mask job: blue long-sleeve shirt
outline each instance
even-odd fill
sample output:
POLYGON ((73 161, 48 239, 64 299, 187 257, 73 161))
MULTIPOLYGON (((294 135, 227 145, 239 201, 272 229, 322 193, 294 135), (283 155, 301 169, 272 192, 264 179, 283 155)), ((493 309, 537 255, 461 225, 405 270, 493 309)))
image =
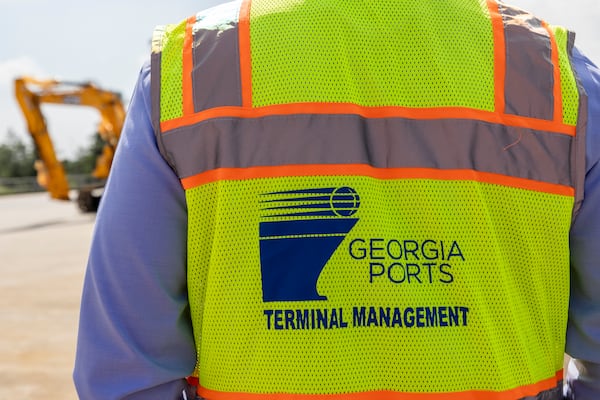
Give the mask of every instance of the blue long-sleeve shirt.
MULTIPOLYGON (((80 324, 74 378, 80 398, 88 400, 137 399, 152 400, 181 399, 183 390, 189 389, 184 378, 194 370, 196 359, 186 288, 186 240, 187 218, 184 192, 177 177, 158 152, 150 115, 150 69, 147 63, 142 69, 129 109, 121 139, 97 218, 82 298, 80 324)), ((567 352, 576 359, 569 368, 570 386, 578 400, 600 400, 600 210, 600 150, 600 70, 576 49, 575 67, 589 97, 587 135, 587 170, 584 201, 579 214, 572 227, 572 285, 569 324, 567 335, 567 352)))

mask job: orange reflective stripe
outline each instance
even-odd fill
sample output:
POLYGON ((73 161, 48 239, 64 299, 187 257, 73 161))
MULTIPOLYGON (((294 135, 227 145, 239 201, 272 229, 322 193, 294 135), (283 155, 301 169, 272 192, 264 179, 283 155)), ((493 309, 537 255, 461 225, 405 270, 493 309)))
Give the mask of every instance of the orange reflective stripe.
POLYGON ((252 76, 251 55, 250 32, 250 14, 251 0, 243 0, 241 6, 240 11, 238 28, 239 32, 239 39, 240 73, 242 97, 242 105, 245 107, 252 107, 252 76))
POLYGON ((378 391, 358 393, 336 394, 319 395, 315 394, 263 394, 241 393, 228 393, 220 392, 208 389, 201 386, 198 387, 198 394, 203 397, 215 400, 515 400, 530 396, 535 396, 542 392, 555 388, 562 379, 563 375, 562 369, 555 376, 539 382, 532 384, 505 391, 481 391, 475 390, 471 391, 448 393, 402 393, 387 391, 378 391))
POLYGON ((354 104, 342 103, 293 103, 255 108, 243 107, 219 107, 171 120, 161 122, 161 132, 166 132, 178 128, 191 125, 215 118, 258 118, 276 115, 311 114, 346 114, 358 115, 368 118, 391 118, 396 117, 414 119, 470 119, 516 127, 520 127, 574 136, 576 131, 575 127, 558 122, 492 112, 467 108, 454 107, 442 108, 414 108, 390 106, 386 107, 366 107, 354 104))
POLYGON ((483 172, 467 169, 460 169, 444 170, 428 168, 377 168, 364 164, 313 164, 309 165, 298 165, 268 166, 244 168, 221 168, 208 171, 189 177, 180 179, 185 190, 213 182, 225 180, 242 180, 297 176, 365 176, 377 179, 422 179, 445 180, 472 181, 488 183, 534 191, 567 196, 574 196, 574 189, 569 186, 548 183, 498 174, 483 172))
POLYGON ((195 16, 188 18, 183 46, 183 75, 182 79, 183 109, 183 116, 191 115, 195 112, 193 100, 193 85, 192 81, 193 59, 193 26, 196 21, 196 17, 195 16))
POLYGON ((487 4, 490 14, 493 29, 494 43, 494 56, 495 60, 494 67, 495 93, 495 111, 498 113, 505 113, 505 88, 506 66, 506 49, 503 19, 496 1, 494 0, 488 0, 487 4))
POLYGON ((546 21, 542 21, 543 26, 547 31, 549 35, 551 44, 551 51, 552 63, 554 66, 554 91, 553 95, 554 97, 554 121, 557 123, 563 123, 563 112, 562 89, 560 70, 559 50, 554 33, 546 21))

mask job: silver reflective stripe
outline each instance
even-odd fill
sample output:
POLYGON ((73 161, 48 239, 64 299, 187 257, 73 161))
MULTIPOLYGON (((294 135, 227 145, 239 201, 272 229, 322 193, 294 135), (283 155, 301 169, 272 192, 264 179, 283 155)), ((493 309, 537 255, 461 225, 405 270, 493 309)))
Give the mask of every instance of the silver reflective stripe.
MULTIPOLYGON (((588 100, 587 95, 576 73, 574 72, 575 79, 577 80, 577 86, 579 94, 579 101, 578 118, 576 130, 576 134, 571 151, 572 165, 571 171, 575 189, 575 202, 573 212, 573 218, 577 215, 584 198, 584 190, 586 170, 586 137, 588 106, 588 100)), ((572 59, 572 53, 574 45, 575 33, 569 33, 568 46, 569 57, 572 59)))
POLYGON ((506 59, 505 93, 506 113, 510 114, 547 120, 553 120, 554 112, 553 94, 554 82, 554 68, 551 61, 551 43, 549 35, 539 19, 519 9, 499 2, 499 7, 503 16, 505 37, 506 59))
POLYGON ((158 52, 156 53, 152 53, 151 58, 151 62, 150 66, 151 70, 150 80, 151 92, 151 114, 152 124, 155 132, 160 132, 160 86, 161 78, 160 80, 161 56, 162 53, 158 52))
POLYGON ((211 120, 166 132, 162 137, 167 153, 176 155, 176 169, 181 178, 192 176, 212 169, 303 164, 365 164, 380 168, 412 167, 450 169, 471 169, 556 184, 572 186, 570 159, 572 136, 509 127, 471 120, 414 120, 397 118, 367 119, 354 115, 287 115, 252 119, 232 118, 211 120))
POLYGON ((230 29, 223 31, 201 30, 194 36, 194 67, 192 71, 194 107, 196 112, 219 106, 242 106, 241 89, 239 59, 231 60, 230 54, 236 54, 238 47, 238 29, 230 29), (214 82, 220 82, 216 86, 214 82))
POLYGON ((193 61, 194 65, 192 73, 194 107, 196 112, 220 106, 242 106, 241 95, 240 68, 239 59, 239 35, 237 19, 239 12, 239 3, 229 3, 213 9, 214 14, 208 13, 206 17, 200 14, 198 16, 198 21, 193 28, 193 61))

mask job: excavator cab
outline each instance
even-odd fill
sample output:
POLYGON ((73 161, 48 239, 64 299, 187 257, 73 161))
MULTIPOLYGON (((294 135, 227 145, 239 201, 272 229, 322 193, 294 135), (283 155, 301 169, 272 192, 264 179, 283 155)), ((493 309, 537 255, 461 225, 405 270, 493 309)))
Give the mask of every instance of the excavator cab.
MULTIPOLYGON (((42 80, 29 77, 20 77, 15 80, 15 95, 26 120, 29 132, 32 137, 36 151, 39 157, 34 166, 37 172, 37 178, 38 184, 46 189, 52 198, 62 200, 70 200, 69 194, 70 188, 62 163, 57 159, 53 143, 49 134, 45 118, 42 112, 41 105, 45 103, 93 107, 99 112, 101 119, 98 125, 97 131, 104 143, 102 153, 98 156, 92 176, 103 182, 108 177, 125 117, 125 111, 120 94, 112 91, 104 90, 89 82, 73 82, 53 80, 42 80)), ((82 212, 95 212, 98 207, 102 191, 103 183, 95 186, 79 188, 77 203, 82 212)))

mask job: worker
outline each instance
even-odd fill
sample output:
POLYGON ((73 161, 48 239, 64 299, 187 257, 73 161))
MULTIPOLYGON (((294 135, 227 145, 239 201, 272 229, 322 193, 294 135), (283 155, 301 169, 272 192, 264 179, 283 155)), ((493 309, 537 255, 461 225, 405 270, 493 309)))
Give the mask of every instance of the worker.
POLYGON ((575 47, 573 34, 518 8, 491 0, 410 1, 361 1, 246 0, 221 5, 155 31, 151 61, 143 66, 97 219, 84 286, 74 378, 81 399, 337 400, 402 399, 595 399, 600 398, 600 212, 600 70, 575 47), (566 374, 562 371, 565 351, 572 357, 566 374))

